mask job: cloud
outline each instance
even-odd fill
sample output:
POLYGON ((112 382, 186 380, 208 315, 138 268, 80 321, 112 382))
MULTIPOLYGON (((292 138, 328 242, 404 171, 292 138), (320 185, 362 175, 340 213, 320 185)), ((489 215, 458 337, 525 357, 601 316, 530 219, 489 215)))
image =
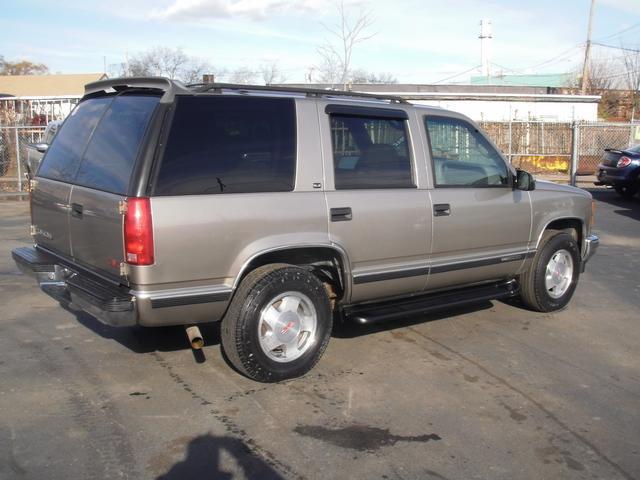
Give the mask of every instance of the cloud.
POLYGON ((261 20, 274 15, 290 15, 310 13, 318 11, 326 2, 319 0, 299 0, 294 2, 283 0, 175 0, 172 4, 165 8, 153 12, 152 16, 159 19, 175 21, 214 19, 237 17, 243 17, 255 20, 261 20))

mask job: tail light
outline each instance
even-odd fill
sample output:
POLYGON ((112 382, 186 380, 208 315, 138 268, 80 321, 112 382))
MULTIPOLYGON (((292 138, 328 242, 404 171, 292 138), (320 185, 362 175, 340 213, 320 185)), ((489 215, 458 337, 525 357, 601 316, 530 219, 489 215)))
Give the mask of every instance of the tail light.
POLYGON ((590 225, 589 223, 590 229, 595 224, 596 204, 594 200, 592 200, 591 205, 591 212, 590 225))
POLYGON ((149 198, 128 198, 124 222, 124 242, 125 258, 126 262, 132 265, 152 265, 154 262, 154 253, 153 230, 150 200, 149 198))
POLYGON ((632 163, 632 161, 629 157, 623 156, 618 160, 616 167, 618 168, 622 168, 626 167, 632 163))

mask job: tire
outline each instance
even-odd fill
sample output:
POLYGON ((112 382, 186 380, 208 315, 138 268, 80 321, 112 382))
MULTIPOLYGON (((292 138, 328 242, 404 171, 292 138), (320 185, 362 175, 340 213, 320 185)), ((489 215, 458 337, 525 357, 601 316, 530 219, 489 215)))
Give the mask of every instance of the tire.
POLYGON ((617 193, 623 198, 628 200, 632 198, 639 191, 639 187, 635 185, 615 185, 614 188, 617 193))
POLYGON ((330 339, 332 327, 332 315, 328 296, 321 281, 305 269, 285 264, 272 264, 255 269, 244 278, 234 296, 221 325, 221 340, 223 350, 231 364, 241 373, 254 380, 261 382, 275 382, 304 375, 318 362, 325 350, 330 339))
POLYGON ((543 236, 540 248, 536 254, 529 270, 520 276, 521 298, 524 304, 533 310, 541 312, 548 312, 560 310, 568 304, 575 290, 579 278, 581 257, 579 248, 573 237, 568 233, 553 231, 547 231, 543 236), (569 273, 567 265, 572 269, 569 273), (550 276, 547 274, 553 272, 550 276))

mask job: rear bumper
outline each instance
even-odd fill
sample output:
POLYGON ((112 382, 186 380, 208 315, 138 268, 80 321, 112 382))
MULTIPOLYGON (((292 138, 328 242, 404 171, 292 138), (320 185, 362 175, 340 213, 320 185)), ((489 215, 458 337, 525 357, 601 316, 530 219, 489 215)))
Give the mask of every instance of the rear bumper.
POLYGON ((125 287, 113 284, 103 279, 78 272, 67 266, 61 265, 55 257, 35 247, 24 247, 12 250, 12 256, 19 269, 24 273, 35 278, 44 292, 66 305, 70 305, 85 311, 108 325, 115 326, 131 326, 137 324, 138 318, 135 299, 125 287))
POLYGON ((599 185, 622 186, 627 186, 636 183, 638 178, 638 169, 631 166, 623 168, 610 167, 600 164, 597 171, 597 180, 594 184, 599 185))
POLYGON ((585 240, 585 244, 584 249, 582 256, 581 267, 581 272, 585 271, 586 264, 589 259, 595 254, 599 246, 599 237, 593 234, 588 236, 585 240))

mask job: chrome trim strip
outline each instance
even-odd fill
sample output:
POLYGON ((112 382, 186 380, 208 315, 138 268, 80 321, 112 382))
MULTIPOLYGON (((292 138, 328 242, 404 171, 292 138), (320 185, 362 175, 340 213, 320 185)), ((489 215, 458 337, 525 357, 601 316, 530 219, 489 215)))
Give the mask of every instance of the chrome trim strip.
POLYGON ((452 271, 518 261, 523 261, 534 256, 537 250, 531 250, 523 252, 518 252, 478 259, 454 262, 429 264, 404 268, 398 268, 390 270, 377 270, 364 273, 353 273, 353 283, 358 284, 424 275, 433 274, 437 274, 452 271))
POLYGON ((517 261, 522 261, 535 255, 536 251, 531 249, 530 251, 513 253, 497 256, 472 260, 439 264, 435 264, 431 266, 430 274, 435 274, 471 268, 475 268, 492 265, 517 261))
POLYGON ((380 281, 396 279, 424 275, 428 275, 430 266, 426 264, 420 266, 398 269, 380 271, 376 271, 364 273, 353 273, 353 284, 359 284, 380 281))
POLYGON ((182 298, 186 300, 190 297, 211 296, 218 296, 222 299, 226 295, 228 300, 232 292, 232 288, 225 286, 216 285, 214 286, 192 287, 168 289, 152 291, 132 290, 129 293, 139 299, 148 299, 153 301, 173 299, 182 298))

